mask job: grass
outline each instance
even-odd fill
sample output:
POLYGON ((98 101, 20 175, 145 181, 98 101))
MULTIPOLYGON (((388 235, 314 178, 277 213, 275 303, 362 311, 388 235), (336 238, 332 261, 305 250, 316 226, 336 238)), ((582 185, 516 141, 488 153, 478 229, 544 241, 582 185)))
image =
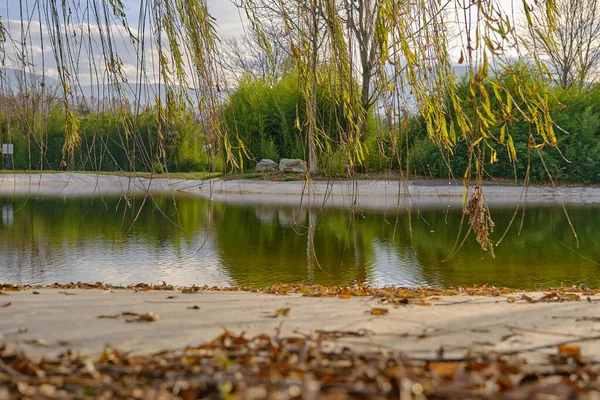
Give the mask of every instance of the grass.
MULTIPOLYGON (((200 171, 201 172, 178 172, 165 174, 161 174, 148 172, 132 172, 132 173, 125 171, 67 171, 79 174, 99 175, 128 177, 132 176, 149 179, 166 179, 199 180, 204 180, 222 177, 222 173, 218 172, 213 173, 200 171)), ((37 170, 0 170, 0 174, 47 174, 62 173, 66 171, 48 170, 39 171, 37 170)))

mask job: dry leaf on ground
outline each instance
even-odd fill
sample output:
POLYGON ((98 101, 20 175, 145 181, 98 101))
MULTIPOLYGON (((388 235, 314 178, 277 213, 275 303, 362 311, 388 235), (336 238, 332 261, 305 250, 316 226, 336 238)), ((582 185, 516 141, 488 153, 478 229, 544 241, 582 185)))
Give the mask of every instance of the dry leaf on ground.
POLYGON ((103 319, 122 319, 126 322, 153 322, 158 321, 159 315, 155 313, 151 312, 145 314, 141 314, 130 312, 123 312, 123 313, 112 315, 101 315, 96 318, 103 319))

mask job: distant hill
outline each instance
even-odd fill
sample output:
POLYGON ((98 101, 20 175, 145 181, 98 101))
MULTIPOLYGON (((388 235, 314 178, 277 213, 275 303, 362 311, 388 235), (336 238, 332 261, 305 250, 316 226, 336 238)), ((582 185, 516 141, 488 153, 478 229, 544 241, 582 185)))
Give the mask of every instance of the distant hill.
MULTIPOLYGON (((16 93, 20 91, 29 91, 32 85, 33 87, 45 82, 47 88, 54 88, 60 92, 60 83, 58 79, 48 76, 43 76, 37 73, 25 72, 10 68, 2 69, 5 80, 1 83, 11 92, 16 93)), ((143 107, 153 104, 156 97, 160 93, 161 100, 165 100, 165 93, 164 86, 154 83, 124 83, 121 87, 124 95, 128 100, 131 105, 139 104, 143 107)), ((74 95, 79 98, 92 99, 105 99, 109 102, 114 98, 115 94, 114 89, 107 84, 83 84, 76 87, 72 88, 74 95)), ((468 67, 463 65, 454 65, 453 70, 459 80, 468 73, 468 67)), ((192 100, 196 98, 194 90, 187 90, 188 94, 192 100)), ((407 91, 406 98, 412 103, 410 99, 412 97, 407 91)))
MULTIPOLYGON (((3 74, 4 80, 3 85, 10 92, 15 93, 29 91, 32 86, 38 86, 44 81, 48 89, 53 88, 58 91, 61 91, 59 79, 35 73, 25 72, 10 68, 3 68, 3 74)), ((153 104, 156 97, 158 94, 164 101, 165 97, 165 92, 164 85, 143 83, 124 83, 120 86, 124 96, 129 100, 130 104, 137 104, 136 99, 139 99, 139 104, 143 106, 153 104)), ((93 99, 106 99, 110 102, 115 95, 114 87, 108 84, 82 84, 71 88, 73 95, 78 98, 93 99)), ((195 92, 192 90, 188 90, 188 94, 191 98, 195 98, 195 92)))

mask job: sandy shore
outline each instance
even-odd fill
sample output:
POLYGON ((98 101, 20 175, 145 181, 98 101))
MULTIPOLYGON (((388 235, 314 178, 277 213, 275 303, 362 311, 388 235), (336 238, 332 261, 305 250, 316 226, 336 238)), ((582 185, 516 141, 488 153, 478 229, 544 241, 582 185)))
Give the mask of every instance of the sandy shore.
MULTIPOLYGON (((88 174, 66 173, 43 174, 0 174, 0 195, 59 196, 87 196, 120 195, 149 192, 154 193, 185 193, 230 203, 290 204, 294 205, 310 203, 315 206, 329 206, 347 208, 354 204, 362 208, 390 209, 405 208, 409 204, 415 204, 421 207, 435 207, 456 206, 462 204, 465 189, 462 185, 440 181, 379 181, 375 180, 315 182, 308 185, 303 181, 224 180, 178 180, 133 178, 88 174)), ((577 187, 573 188, 524 187, 516 185, 496 184, 485 184, 484 192, 489 203, 508 205, 522 203, 568 203, 583 204, 600 202, 600 188, 577 187)))
MULTIPOLYGON (((339 339, 338 343, 359 350, 399 351, 411 358, 449 359, 477 354, 504 353, 518 353, 530 360, 556 353, 558 344, 567 342, 580 345, 583 357, 592 359, 600 357, 600 340, 589 340, 598 336, 597 325, 599 296, 583 296, 580 301, 530 303, 522 299, 519 293, 496 297, 474 296, 442 296, 401 306, 382 304, 380 299, 369 297, 355 297, 347 299, 303 297, 299 295, 280 296, 243 292, 203 292, 187 294, 176 291, 135 292, 131 290, 84 290, 38 289, 13 292, 0 296, 0 331, 6 345, 23 349, 32 356, 55 355, 69 349, 87 354, 99 354, 108 344, 130 352, 143 354, 201 344, 212 340, 226 330, 251 336, 263 333, 285 336, 313 333, 317 330, 355 332, 361 335, 339 339), (102 315, 113 316, 124 312, 143 314, 154 313, 159 316, 155 322, 127 322, 123 319, 97 318, 102 315), (384 315, 371 315, 372 308, 386 308, 389 312, 384 315), (277 309, 289 309, 288 316, 278 315, 277 309)), ((543 293, 527 293, 532 300, 542 299, 543 293)))

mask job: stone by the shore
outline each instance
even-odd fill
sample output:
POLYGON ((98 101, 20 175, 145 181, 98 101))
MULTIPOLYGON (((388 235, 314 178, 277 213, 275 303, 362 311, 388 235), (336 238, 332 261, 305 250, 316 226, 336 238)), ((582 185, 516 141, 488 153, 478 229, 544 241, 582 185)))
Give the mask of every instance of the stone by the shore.
POLYGON ((307 170, 307 165, 306 161, 299 159, 284 159, 286 158, 280 160, 279 167, 279 172, 291 173, 289 172, 296 173, 305 173, 307 170))
POLYGON ((255 169, 256 171, 261 172, 278 172, 279 170, 279 165, 274 161, 270 159, 262 159, 261 161, 256 164, 255 169))

